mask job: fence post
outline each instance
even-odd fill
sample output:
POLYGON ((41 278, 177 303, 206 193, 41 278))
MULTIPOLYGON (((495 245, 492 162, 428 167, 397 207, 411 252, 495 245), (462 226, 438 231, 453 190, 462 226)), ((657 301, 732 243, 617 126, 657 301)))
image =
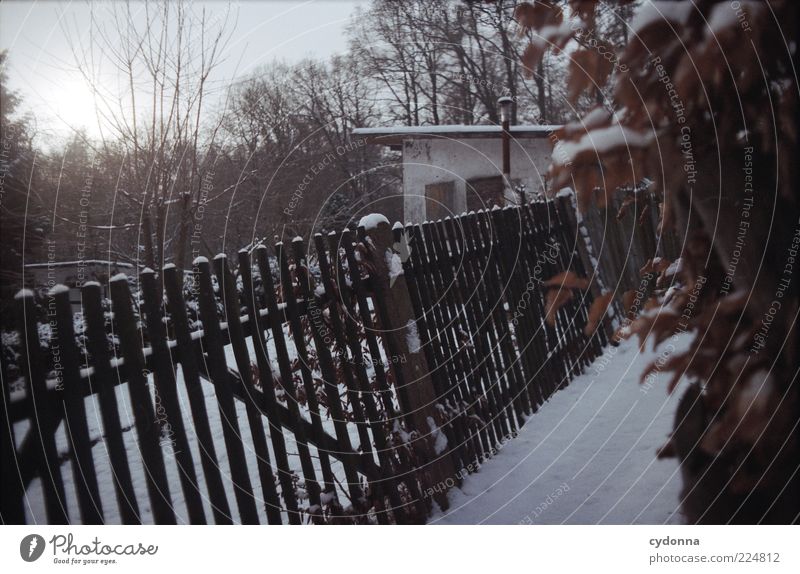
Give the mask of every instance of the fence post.
POLYGON ((449 445, 445 451, 436 452, 434 448, 434 429, 428 421, 435 422, 437 397, 430 375, 430 371, 423 351, 419 348, 410 348, 408 334, 416 331, 416 320, 407 284, 403 273, 391 265, 394 256, 392 232, 388 222, 384 219, 377 225, 365 231, 374 248, 372 260, 374 271, 372 286, 375 292, 376 306, 382 330, 382 335, 392 356, 388 357, 394 373, 399 402, 406 421, 420 434, 413 447, 428 463, 423 467, 428 483, 422 486, 433 492, 433 497, 442 509, 448 509, 446 490, 456 482, 456 474, 449 451, 457 445, 449 445))

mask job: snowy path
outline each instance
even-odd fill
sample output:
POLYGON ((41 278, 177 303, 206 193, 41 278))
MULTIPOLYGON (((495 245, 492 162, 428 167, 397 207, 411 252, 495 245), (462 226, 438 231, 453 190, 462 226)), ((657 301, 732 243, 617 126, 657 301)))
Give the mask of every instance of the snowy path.
MULTIPOLYGON (((649 351, 641 354, 635 341, 628 341, 616 348, 610 347, 587 371, 558 393, 527 421, 518 437, 507 442, 499 453, 476 473, 466 478, 461 489, 453 488, 448 496, 452 507, 445 513, 439 512, 429 521, 433 524, 580 524, 679 523, 680 473, 676 459, 656 460, 654 451, 664 443, 672 424, 673 416, 682 388, 669 397, 666 393, 666 375, 660 375, 647 387, 639 386, 638 379, 645 366, 659 354, 649 351)), ((670 343, 679 351, 687 342, 687 338, 674 338, 670 343)))

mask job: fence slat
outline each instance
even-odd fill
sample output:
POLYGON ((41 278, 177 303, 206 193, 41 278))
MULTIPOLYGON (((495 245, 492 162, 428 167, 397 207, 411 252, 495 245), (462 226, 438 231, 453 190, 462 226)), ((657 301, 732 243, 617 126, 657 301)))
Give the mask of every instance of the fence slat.
POLYGON ((325 302, 323 306, 329 312, 333 336, 332 343, 336 342, 336 351, 342 366, 342 371, 348 399, 356 426, 360 443, 359 448, 366 455, 372 457, 372 448, 368 425, 361 402, 361 395, 355 374, 355 366, 348 354, 348 349, 345 338, 345 330, 338 306, 338 291, 333 282, 329 263, 322 235, 318 233, 314 237, 315 246, 323 285, 325 302))
POLYGON ((466 467, 477 466, 482 459, 484 452, 488 451, 488 445, 484 445, 479 429, 482 423, 476 423, 471 411, 475 410, 475 399, 465 377, 460 377, 455 364, 450 358, 453 354, 451 343, 443 329, 445 322, 438 300, 438 290, 433 280, 432 267, 425 245, 426 238, 422 233, 422 228, 418 225, 414 225, 409 232, 412 238, 411 259, 415 268, 415 275, 424 311, 423 316, 427 319, 428 337, 436 361, 434 369, 440 372, 444 378, 446 387, 444 391, 450 404, 458 413, 455 423, 461 428, 460 433, 467 442, 469 462, 466 467))
POLYGON ((348 266, 348 274, 357 302, 358 311, 364 330, 375 373, 377 392, 387 416, 387 421, 390 426, 394 425, 395 421, 399 422, 399 416, 392 400, 392 393, 389 386, 383 361, 376 335, 376 331, 367 297, 367 293, 362 281, 360 268, 355 256, 353 235, 349 229, 345 229, 341 236, 341 245, 345 252, 345 256, 348 266))
MULTIPOLYGON (((344 336, 352 357, 352 364, 366 415, 369 420, 382 473, 380 478, 373 481, 376 494, 373 498, 377 518, 380 524, 388 524, 388 513, 385 509, 384 492, 388 495, 390 507, 394 512, 396 521, 404 523, 404 512, 398 490, 397 461, 389 444, 384 426, 384 419, 380 416, 366 370, 365 357, 363 353, 355 319, 355 310, 352 305, 352 295, 346 281, 339 252, 340 237, 333 231, 328 238, 332 262, 335 267, 337 282, 335 288, 333 284, 333 272, 327 272, 329 276, 325 287, 332 299, 337 292, 336 302, 340 302, 344 310, 344 336)), ((321 273, 325 278, 326 272, 323 262, 324 257, 320 254, 321 273)), ((324 248, 318 248, 318 253, 324 253, 324 248)), ((332 311, 338 318, 338 310, 332 311)))
MULTIPOLYGON (((310 435, 306 433, 304 421, 300 413, 293 373, 289 356, 282 322, 284 315, 278 307, 275 286, 269 262, 266 246, 260 246, 255 253, 264 290, 264 296, 271 330, 275 346, 280 375, 280 383, 286 399, 287 409, 290 415, 297 448, 310 505, 321 508, 320 486, 316 476, 316 471, 311 458, 308 439, 310 435)), ((315 521, 319 521, 319 513, 312 513, 312 517, 315 521)))
POLYGON ((119 337, 121 351, 125 361, 128 380, 128 386, 147 487, 154 519, 157 524, 175 524, 176 520, 172 505, 165 467, 160 447, 161 429, 156 418, 149 390, 149 384, 136 317, 133 312, 130 292, 127 277, 121 274, 110 280, 110 288, 115 320, 115 328, 119 337))
MULTIPOLYGON (((449 401, 447 393, 448 383, 443 380, 443 374, 441 369, 437 368, 438 362, 430 340, 429 321, 426 317, 420 292, 420 286, 410 257, 407 252, 402 264, 407 288, 414 315, 415 323, 420 341, 420 350, 424 353, 428 367, 428 375, 434 388, 437 407, 441 415, 447 418, 441 427, 447 439, 454 466, 459 472, 455 483, 460 486, 460 478, 462 470, 470 467, 471 458, 467 446, 467 439, 463 424, 463 416, 449 401)), ((400 225, 396 225, 393 229, 393 239, 395 243, 401 245, 405 242, 407 250, 413 248, 413 240, 409 240, 410 234, 400 225)))
POLYGON ((443 222, 439 221, 430 225, 431 238, 431 246, 437 257, 442 283, 446 288, 445 299, 449 308, 450 319, 456 330, 455 334, 458 338, 462 353, 466 355, 465 363, 469 369, 469 376, 475 379, 482 388, 492 425, 494 445, 498 444, 504 437, 509 435, 509 421, 513 427, 513 412, 509 412, 508 421, 504 415, 504 408, 513 409, 512 401, 503 398, 511 395, 504 388, 507 384, 507 376, 502 370, 492 375, 490 369, 494 363, 491 350, 499 351, 499 347, 493 347, 479 357, 473 344, 468 344, 470 326, 467 317, 468 313, 466 303, 461 293, 463 287, 452 267, 452 261, 448 248, 443 239, 443 222))
POLYGON ((355 466, 355 458, 347 428, 338 387, 336 372, 330 350, 334 342, 333 336, 323 319, 319 299, 313 295, 314 287, 309 271, 304 244, 301 238, 295 238, 292 243, 293 256, 295 264, 295 273, 301 294, 308 302, 308 316, 323 380, 322 384, 326 397, 340 451, 344 453, 342 459, 350 498, 354 509, 359 510, 363 505, 363 496, 355 466))
POLYGON ((531 268, 527 266, 525 243, 536 245, 539 238, 535 236, 528 237, 526 242, 522 236, 523 225, 519 218, 521 210, 493 210, 490 214, 497 257, 500 273, 506 286, 512 323, 515 327, 516 340, 520 358, 525 373, 522 387, 526 389, 529 401, 535 410, 543 401, 540 385, 539 369, 544 363, 542 356, 537 351, 537 338, 542 336, 541 327, 541 315, 536 308, 533 294, 539 296, 538 284, 542 281, 542 277, 536 274, 536 264, 531 268))
POLYGON ((261 416, 256 406, 254 382, 250 358, 241 323, 239 297, 234 279, 225 255, 217 255, 214 261, 216 275, 220 289, 220 294, 225 311, 230 342, 247 397, 245 401, 246 416, 251 434, 267 517, 270 524, 282 524, 281 508, 261 416))
POLYGON ((204 474, 213 516, 216 524, 232 524, 231 510, 226 496, 209 422, 203 389, 188 323, 181 275, 173 264, 163 267, 163 274, 167 298, 167 305, 176 341, 178 356, 192 416, 193 427, 198 443, 201 466, 204 474))
POLYGON ((20 305, 19 329, 24 343, 21 355, 22 368, 27 384, 27 399, 30 403, 32 416, 30 434, 38 439, 33 441, 39 476, 42 484, 47 520, 49 524, 68 524, 69 520, 58 454, 54 436, 57 424, 56 411, 56 394, 48 392, 44 369, 45 364, 40 345, 37 317, 33 293, 24 289, 15 298, 20 305))
MULTIPOLYGON (((372 317, 372 310, 367 299, 367 289, 361 276, 361 267, 356 259, 354 239, 351 230, 345 229, 341 238, 341 244, 345 252, 349 275, 367 342, 375 373, 375 388, 385 412, 387 424, 391 430, 393 442, 402 443, 402 423, 401 416, 394 404, 392 391, 389 386, 376 333, 378 332, 372 317)), ((409 504, 410 520, 419 520, 427 515, 427 506, 419 490, 418 475, 412 468, 406 449, 400 448, 395 451, 404 481, 413 502, 409 504)), ((362 244, 365 244, 364 228, 360 227, 359 232, 362 236, 362 244)), ((373 296, 371 300, 377 308, 377 298, 373 296)), ((389 348, 386 356, 392 357, 392 352, 389 348)), ((363 258, 368 249, 363 249, 361 253, 363 258)), ((395 380, 394 385, 401 385, 399 381, 395 380)))
POLYGON ((509 336, 503 337, 497 323, 498 319, 505 326, 508 320, 501 306, 496 306, 492 312, 486 314, 481 307, 482 300, 477 296, 473 273, 470 263, 464 260, 452 220, 448 217, 438 230, 442 250, 448 254, 453 275, 458 277, 463 286, 462 303, 467 310, 465 316, 468 330, 472 333, 471 342, 477 341, 481 356, 482 377, 491 384, 495 381, 505 380, 507 388, 499 402, 505 408, 510 429, 502 428, 503 436, 507 436, 523 424, 527 402, 522 399, 528 397, 520 390, 523 386, 521 373, 518 380, 519 366, 515 356, 509 350, 513 351, 513 342, 509 336), (459 267, 454 269, 456 261, 459 267), (488 339, 482 333, 488 334, 488 339))
POLYGON ((182 490, 187 508, 190 524, 206 524, 206 518, 198 485, 194 463, 180 409, 175 372, 167 342, 167 336, 162 309, 163 301, 161 285, 157 285, 155 273, 151 270, 147 269, 140 273, 140 284, 144 302, 147 330, 153 357, 155 389, 155 407, 157 419, 161 420, 162 428, 177 463, 182 490))
POLYGON ((122 524, 137 524, 141 522, 139 507, 134 491, 127 453, 124 444, 114 382, 117 376, 110 364, 111 358, 102 302, 101 286, 96 283, 87 283, 82 289, 82 300, 88 338, 87 348, 93 360, 94 372, 89 379, 92 388, 97 392, 103 425, 103 432, 111 466, 116 498, 122 524))
POLYGON ((447 362, 452 364, 456 376, 469 389, 472 405, 482 421, 481 433, 484 451, 488 453, 497 442, 495 430, 496 417, 494 413, 496 405, 484 392, 480 378, 466 355, 465 348, 455 324, 458 311, 451 308, 452 294, 457 286, 448 284, 446 277, 442 273, 442 268, 446 265, 446 261, 440 261, 435 245, 435 224, 426 221, 421 227, 425 238, 425 248, 433 290, 436 295, 435 305, 439 310, 441 321, 439 325, 439 333, 444 339, 449 352, 447 362))
POLYGON ((217 302, 214 296, 209 261, 203 257, 195 259, 194 265, 197 270, 196 277, 198 281, 200 306, 200 316, 202 321, 205 341, 204 350, 207 356, 204 360, 216 393, 225 446, 227 450, 233 485, 241 522, 245 524, 259 524, 252 485, 249 474, 231 387, 217 311, 217 302))
POLYGON ((2 405, 0 405, 0 456, 4 462, 0 467, 0 480, 3 486, 0 490, 0 519, 5 524, 24 524, 25 518, 23 500, 25 489, 20 470, 20 462, 16 448, 16 438, 13 426, 8 415, 10 407, 10 387, 6 361, 0 361, 0 379, 3 383, 2 396, 2 405))
POLYGON ((242 278, 243 292, 249 318, 252 323, 251 337, 258 370, 262 396, 262 405, 267 415, 270 439, 273 446, 281 492, 290 524, 301 524, 296 495, 294 491, 293 474, 290 469, 284 435, 277 409, 277 400, 275 395, 273 371, 267 352, 264 337, 264 327, 259 306, 256 302, 256 297, 249 252, 245 250, 239 252, 239 271, 242 278))
POLYGON ((70 456, 73 469, 73 481, 76 488, 82 524, 103 524, 103 513, 87 420, 87 415, 81 385, 79 353, 75 341, 74 321, 67 288, 55 288, 56 293, 49 296, 55 298, 55 316, 57 328, 55 340, 60 352, 62 369, 61 382, 63 389, 64 422, 70 446, 70 456))
MULTIPOLYGON (((275 247, 280 273, 282 289, 281 293, 286 304, 292 336, 299 363, 300 371, 304 387, 306 401, 315 435, 319 437, 324 433, 316 390, 309 362, 309 358, 295 292, 294 277, 289 268, 288 257, 284 244, 280 241, 275 247)), ((324 490, 327 494, 335 495, 335 481, 328 452, 318 448, 319 460, 323 478, 324 490)))

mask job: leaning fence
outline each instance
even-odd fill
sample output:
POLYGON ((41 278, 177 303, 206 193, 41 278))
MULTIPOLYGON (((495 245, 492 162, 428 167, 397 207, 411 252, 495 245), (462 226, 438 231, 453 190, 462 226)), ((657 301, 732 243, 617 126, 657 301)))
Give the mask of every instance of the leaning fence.
POLYGON ((240 252, 235 264, 228 257, 198 258, 191 269, 143 270, 134 293, 126 275, 110 279, 107 300, 102 286, 93 282, 82 286, 82 313, 74 316, 66 289, 54 289, 47 304, 26 290, 18 295, 20 385, 4 384, 2 418, 2 518, 4 522, 93 523, 422 523, 436 505, 447 506, 446 491, 486 463, 543 403, 597 357, 608 338, 608 329, 586 330, 590 303, 601 293, 598 280, 577 293, 546 322, 545 281, 568 269, 580 277, 593 277, 592 255, 568 199, 475 213, 406 227, 370 218, 357 230, 313 236, 311 247, 302 239, 240 252), (39 337, 43 322, 51 325, 47 348, 39 337))

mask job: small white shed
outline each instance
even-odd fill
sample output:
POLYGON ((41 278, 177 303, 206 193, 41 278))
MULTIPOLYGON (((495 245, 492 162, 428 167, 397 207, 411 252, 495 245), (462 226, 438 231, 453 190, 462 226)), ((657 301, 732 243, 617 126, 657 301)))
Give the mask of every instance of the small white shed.
MULTIPOLYGON (((384 145, 402 152, 404 218, 406 222, 418 223, 427 220, 434 220, 496 205, 517 204, 519 200, 519 191, 509 193, 502 174, 502 127, 497 125, 466 126, 460 125, 441 125, 383 128, 356 128, 352 136, 366 139, 368 143, 384 145)), ((510 126, 510 164, 511 186, 517 190, 522 186, 528 200, 549 190, 546 175, 555 138, 553 134, 560 126, 536 125, 510 126)))

